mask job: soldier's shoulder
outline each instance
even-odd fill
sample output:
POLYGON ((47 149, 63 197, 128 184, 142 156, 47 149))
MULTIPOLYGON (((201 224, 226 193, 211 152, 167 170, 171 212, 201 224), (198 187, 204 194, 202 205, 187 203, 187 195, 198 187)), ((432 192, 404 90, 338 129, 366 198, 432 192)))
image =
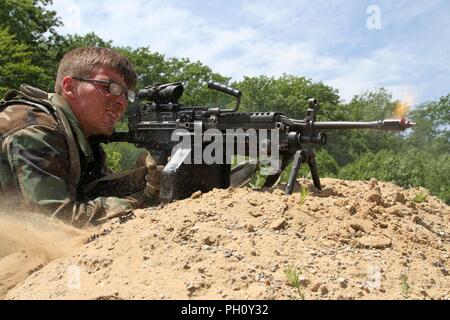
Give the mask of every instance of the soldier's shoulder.
POLYGON ((27 102, 19 101, 5 107, 0 114, 0 133, 6 134, 5 133, 32 126, 42 126, 57 129, 58 127, 58 123, 51 111, 45 104, 29 103, 27 102))

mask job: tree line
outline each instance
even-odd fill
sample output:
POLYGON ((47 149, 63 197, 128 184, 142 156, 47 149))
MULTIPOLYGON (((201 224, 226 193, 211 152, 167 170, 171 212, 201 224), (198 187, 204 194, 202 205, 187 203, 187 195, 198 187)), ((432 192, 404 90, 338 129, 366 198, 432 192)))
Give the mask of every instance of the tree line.
MULTIPOLYGON (((147 47, 136 48, 115 46, 112 41, 102 39, 94 33, 83 35, 60 35, 55 29, 63 24, 54 11, 46 9, 52 0, 0 0, 0 95, 3 96, 8 89, 17 88, 24 82, 52 92, 58 64, 64 53, 79 46, 97 46, 114 48, 131 59, 139 75, 138 89, 155 83, 184 82, 185 92, 180 102, 189 105, 225 105, 234 103, 231 99, 206 87, 206 83, 211 80, 239 88, 243 93, 240 109, 244 111, 280 111, 292 118, 302 119, 305 115, 308 99, 312 97, 318 98, 321 104, 318 121, 366 121, 392 117, 402 103, 393 99, 390 92, 381 87, 355 96, 347 104, 342 101, 337 89, 320 82, 298 76, 287 74, 277 77, 246 77, 241 81, 236 81, 213 70, 199 61, 193 62, 186 58, 169 58, 147 47)), ((406 133, 382 132, 363 130, 337 130, 329 133, 328 145, 316 149, 320 176, 346 179, 368 180, 373 177, 382 181, 390 181, 405 187, 424 187, 450 205, 450 93, 437 100, 421 104, 407 111, 405 116, 417 122, 416 128, 406 133)), ((110 144, 105 146, 108 156, 108 162, 114 171, 132 167, 138 151, 132 146, 125 144, 110 144)), ((125 120, 118 126, 126 127, 125 120)), ((301 175, 308 175, 307 171, 301 171, 301 175)))

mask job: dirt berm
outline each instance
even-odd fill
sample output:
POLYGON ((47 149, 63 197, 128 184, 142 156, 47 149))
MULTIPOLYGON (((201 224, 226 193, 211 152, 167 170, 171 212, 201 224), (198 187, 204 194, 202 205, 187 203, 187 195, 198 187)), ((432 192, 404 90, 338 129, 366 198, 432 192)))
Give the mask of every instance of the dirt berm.
POLYGON ((392 184, 374 181, 366 182, 323 179, 324 191, 314 190, 308 180, 300 180, 301 184, 309 187, 309 195, 297 191, 290 197, 284 195, 281 189, 255 191, 246 188, 240 189, 214 190, 205 194, 195 193, 192 198, 172 203, 162 208, 138 210, 129 219, 115 220, 94 229, 82 231, 55 225, 55 229, 37 227, 35 222, 2 224, 0 242, 3 253, 0 257, 0 296, 6 299, 323 299, 450 299, 450 208, 425 190, 416 188, 404 189, 392 184), (299 287, 295 289, 288 281, 287 270, 297 274, 299 287))

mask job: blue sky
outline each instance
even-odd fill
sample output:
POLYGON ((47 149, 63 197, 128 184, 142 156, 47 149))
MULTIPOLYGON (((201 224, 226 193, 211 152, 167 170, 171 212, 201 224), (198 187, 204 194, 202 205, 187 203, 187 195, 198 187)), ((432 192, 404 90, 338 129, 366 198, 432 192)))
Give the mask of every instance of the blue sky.
POLYGON ((83 34, 94 32, 105 40, 112 40, 115 45, 136 47, 147 47, 168 57, 187 58, 204 63, 215 71, 239 81, 245 76, 293 74, 321 81, 338 89, 342 98, 348 102, 355 94, 378 87, 384 87, 390 90, 395 98, 412 105, 436 99, 450 92, 450 0, 375 0, 369 1, 319 0, 257 0, 202 1, 198 0, 112 0, 104 1, 82 0, 55 0, 49 8, 56 11, 64 24, 58 31, 62 33, 83 34))

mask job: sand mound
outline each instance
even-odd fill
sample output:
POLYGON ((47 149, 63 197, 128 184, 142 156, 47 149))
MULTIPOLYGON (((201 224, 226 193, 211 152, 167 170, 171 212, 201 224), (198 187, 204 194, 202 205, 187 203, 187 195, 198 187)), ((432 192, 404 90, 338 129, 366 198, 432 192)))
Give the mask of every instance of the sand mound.
MULTIPOLYGON (((70 255, 53 261, 33 273, 7 293, 7 299, 273 299, 398 299, 409 298, 450 299, 449 253, 450 245, 450 208, 430 194, 420 204, 412 201, 418 193, 427 194, 423 189, 402 189, 390 183, 376 182, 354 182, 323 178, 324 191, 316 191, 310 186, 309 194, 304 196, 298 191, 288 198, 280 189, 261 191, 241 189, 214 190, 206 194, 194 194, 192 198, 176 202, 159 209, 136 210, 134 217, 125 221, 114 220, 93 231, 87 243, 79 247, 70 255), (288 283, 287 270, 298 275, 299 290, 288 283)), ((308 186, 310 181, 302 180, 302 184, 308 186)))

